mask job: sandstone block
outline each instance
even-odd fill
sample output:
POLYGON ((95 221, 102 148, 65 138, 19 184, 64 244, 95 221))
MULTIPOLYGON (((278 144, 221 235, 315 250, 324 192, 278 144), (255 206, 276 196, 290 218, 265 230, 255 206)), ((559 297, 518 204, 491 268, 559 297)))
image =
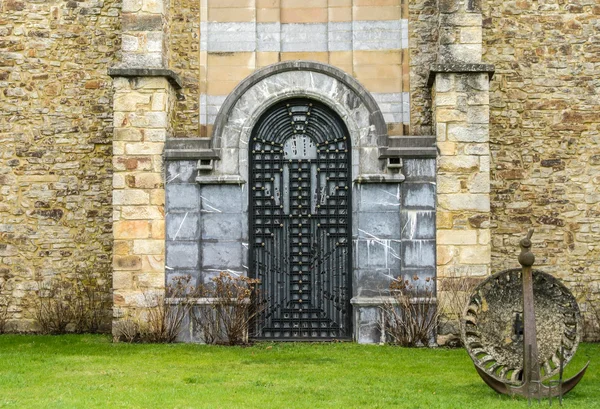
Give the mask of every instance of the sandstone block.
POLYGON ((113 192, 113 205, 136 205, 149 204, 150 200, 150 196, 148 192, 142 190, 132 189, 128 189, 126 190, 117 190, 113 192))
POLYGON ((143 271, 148 272, 162 272, 164 275, 165 267, 165 257, 162 255, 145 255, 141 256, 142 262, 142 267, 143 271))
POLYGON ((438 208, 440 207, 447 210, 458 211, 468 210, 469 211, 473 211, 490 212, 490 202, 489 195, 483 194, 438 194, 438 208))
POLYGON ((440 152, 440 155, 445 156, 455 156, 457 152, 457 144, 454 142, 437 142, 437 146, 440 152))
POLYGON ((480 165, 480 161, 479 157, 475 156, 458 155, 456 156, 444 156, 438 158, 438 170, 442 172, 470 172, 479 169, 480 165))
POLYGON ((462 27, 460 30, 460 42, 468 44, 471 43, 478 44, 482 43, 482 29, 481 25, 476 27, 462 27))
POLYGON ((470 125, 449 123, 448 125, 447 136, 449 141, 468 142, 488 142, 489 138, 489 125, 483 123, 470 125))
POLYGON ((155 143, 151 142, 134 142, 130 143, 125 143, 125 151, 127 155, 159 155, 163 153, 164 144, 159 142, 155 143))
POLYGON ((150 234, 150 226, 147 220, 126 220, 124 221, 118 221, 113 223, 113 234, 115 239, 125 239, 144 238, 148 238, 150 234))
POLYGON ((140 256, 136 256, 130 255, 126 256, 114 255, 113 258, 113 266, 114 270, 122 270, 133 271, 141 269, 142 265, 140 256))
POLYGON ((138 239, 133 241, 133 254, 142 255, 159 255, 164 254, 165 248, 165 244, 164 240, 142 239, 138 239))
POLYGON ((149 107, 150 101, 150 95, 137 92, 128 92, 128 93, 117 96, 114 101, 114 109, 117 111, 128 112, 135 111, 141 108, 149 107))
POLYGON ((468 181, 467 185, 469 192, 474 193, 490 193, 490 176, 488 172, 480 172, 482 173, 477 173, 471 176, 468 181))
POLYGON ((164 210, 163 206, 121 206, 121 218, 128 220, 160 220, 164 219, 164 210))
POLYGON ((461 184, 459 179, 454 175, 437 175, 437 194, 452 193, 456 193, 460 192, 461 188, 461 184))
POLYGON ((474 245, 478 244, 477 237, 477 230, 438 230, 436 235, 437 237, 437 245, 474 245))
POLYGON ((461 246, 460 249, 459 260, 458 260, 460 264, 489 264, 491 260, 491 249, 489 245, 475 245, 471 246, 461 246))
POLYGON ((435 118, 437 123, 444 122, 461 122, 466 121, 467 117, 466 113, 461 111, 457 109, 445 108, 437 108, 435 111, 435 118))
POLYGON ((142 141, 142 130, 134 128, 116 128, 114 131, 114 136, 115 140, 120 141, 142 141))
POLYGON ((162 239, 164 240, 166 236, 165 233, 165 221, 163 220, 152 220, 151 223, 151 237, 155 239, 162 239))
POLYGON ((448 245, 437 245, 436 248, 436 259, 437 265, 446 265, 456 257, 459 252, 457 247, 448 245))

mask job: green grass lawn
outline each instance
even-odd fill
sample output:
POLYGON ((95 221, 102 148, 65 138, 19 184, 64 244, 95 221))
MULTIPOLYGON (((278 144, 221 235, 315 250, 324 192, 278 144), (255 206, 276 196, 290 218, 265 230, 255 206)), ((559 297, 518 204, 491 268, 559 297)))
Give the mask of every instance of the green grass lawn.
MULTIPOLYGON (((505 408, 528 407, 526 400, 497 395, 480 380, 464 350, 433 349, 408 349, 386 346, 369 346, 346 343, 321 344, 303 343, 260 344, 244 348, 181 344, 169 345, 146 345, 112 344, 107 336, 89 335, 43 336, 4 335, 0 337, 0 408, 326 408, 505 408)), ((577 372, 588 359, 592 361, 584 380, 565 399, 564 408, 600 408, 600 344, 582 344, 567 371, 567 375, 577 372)))

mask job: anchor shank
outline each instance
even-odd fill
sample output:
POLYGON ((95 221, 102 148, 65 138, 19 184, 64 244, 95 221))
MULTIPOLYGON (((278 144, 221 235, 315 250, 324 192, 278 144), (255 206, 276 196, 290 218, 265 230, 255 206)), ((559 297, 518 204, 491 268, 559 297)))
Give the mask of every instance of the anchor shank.
POLYGON ((535 317, 532 270, 531 266, 523 266, 522 273, 524 330, 523 331, 523 370, 524 382, 528 383, 532 381, 538 381, 541 379, 538 358, 537 331, 535 317))

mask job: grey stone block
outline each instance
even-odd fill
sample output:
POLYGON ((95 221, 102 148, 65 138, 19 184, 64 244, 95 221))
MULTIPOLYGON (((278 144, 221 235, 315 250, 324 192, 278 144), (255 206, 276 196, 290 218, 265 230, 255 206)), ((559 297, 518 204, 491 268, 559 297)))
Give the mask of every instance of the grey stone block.
POLYGON ((380 268, 381 269, 374 268, 372 269, 359 269, 355 270, 355 279, 353 284, 355 288, 353 292, 356 296, 363 297, 376 297, 388 294, 390 284, 394 277, 390 269, 380 268))
POLYGON ((402 261, 403 267, 435 267, 435 240, 413 240, 411 241, 403 241, 402 246, 402 261))
POLYGON ((432 183, 402 183, 402 204, 404 209, 414 209, 431 210, 435 208, 435 185, 432 183))
POLYGON ((355 307, 359 310, 356 313, 356 341, 360 344, 370 344, 379 343, 381 338, 381 331, 379 325, 380 315, 380 311, 378 307, 355 307))
POLYGON ((197 211, 200 207, 200 203, 199 186, 195 184, 167 184, 166 189, 166 208, 167 212, 174 211, 197 211))
POLYGON ((387 240, 361 239, 357 241, 356 251, 357 255, 357 262, 356 266, 361 269, 383 268, 393 270, 400 270, 401 262, 401 244, 399 240, 387 240))
POLYGON ((247 264, 242 258, 242 246, 241 242, 201 242, 202 260, 202 265, 203 269, 214 269, 218 271, 227 269, 238 270, 243 270, 242 266, 247 264))
POLYGON ((166 270, 173 269, 194 269, 198 267, 199 261, 199 251, 197 242, 191 242, 171 241, 166 243, 166 266, 167 266, 166 270))
POLYGON ((171 212, 166 215, 166 228, 167 240, 173 241, 176 240, 182 241, 189 240, 198 240, 200 237, 200 221, 199 214, 190 212, 180 213, 175 213, 171 212))
POLYGON ((200 190, 201 204, 201 208, 203 212, 230 213, 238 213, 242 212, 243 200, 243 195, 247 195, 246 189, 237 185, 203 185, 200 190))
POLYGON ((179 183, 193 183, 195 179, 197 172, 197 165, 196 161, 170 161, 166 163, 166 184, 179 183))
POLYGON ((382 213, 363 213, 359 214, 358 228, 359 238, 370 239, 400 239, 400 217, 399 212, 393 213, 382 213))
POLYGON ((233 240, 240 240, 242 237, 242 214, 240 213, 233 214, 229 213, 203 213, 201 219, 202 228, 201 239, 218 239, 230 241, 233 240))
POLYGON ((436 163, 435 159, 403 159, 403 173, 405 176, 407 182, 412 181, 426 181, 435 182, 436 172, 436 163))
POLYGON ((402 211, 400 215, 401 225, 401 237, 403 240, 422 239, 435 239, 435 211, 402 211))
POLYGON ((401 196, 401 184, 363 184, 356 189, 359 203, 359 212, 387 212, 396 213, 400 210, 401 196))

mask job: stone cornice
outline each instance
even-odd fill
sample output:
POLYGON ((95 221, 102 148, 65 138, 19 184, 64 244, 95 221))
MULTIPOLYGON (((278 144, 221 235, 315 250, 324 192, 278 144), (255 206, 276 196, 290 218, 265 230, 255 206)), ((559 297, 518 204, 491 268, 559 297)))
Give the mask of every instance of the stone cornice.
POLYGON ((181 78, 173 71, 169 69, 155 68, 127 68, 113 67, 108 69, 108 75, 112 77, 124 77, 128 78, 137 77, 165 77, 175 89, 181 89, 183 85, 181 78))
POLYGON ((427 85, 430 87, 434 84, 436 74, 441 73, 487 73, 490 79, 492 78, 495 71, 494 65, 482 63, 470 63, 452 62, 454 63, 437 64, 433 64, 430 68, 428 75, 427 85))

